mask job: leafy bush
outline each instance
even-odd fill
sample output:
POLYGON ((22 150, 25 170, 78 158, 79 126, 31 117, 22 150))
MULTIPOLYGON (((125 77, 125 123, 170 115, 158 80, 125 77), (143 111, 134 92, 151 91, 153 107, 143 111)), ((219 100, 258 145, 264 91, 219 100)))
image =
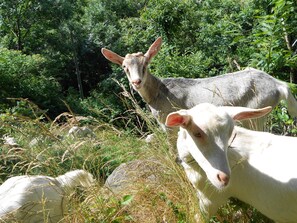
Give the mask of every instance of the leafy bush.
POLYGON ((297 7, 296 1, 272 0, 270 3, 272 9, 257 17, 257 22, 254 26, 254 29, 252 34, 254 50, 252 54, 251 63, 252 66, 256 66, 275 76, 287 81, 294 81, 296 84, 297 76, 296 78, 297 72, 296 73, 297 66, 296 45, 294 46, 295 37, 297 32, 296 26, 297 24, 297 17, 295 12, 297 7))
POLYGON ((169 47, 165 44, 163 48, 152 62, 151 68, 151 72, 155 75, 163 78, 174 77, 196 78, 200 78, 207 77, 215 75, 215 71, 210 70, 209 68, 213 61, 209 58, 205 57, 204 53, 199 51, 195 53, 191 53, 180 55, 176 50, 169 47))
POLYGON ((0 52, 0 71, 1 75, 0 82, 1 89, 0 94, 0 98, 5 101, 0 102, 3 109, 13 105, 12 101, 7 100, 7 98, 27 98, 35 103, 43 109, 49 109, 54 114, 58 114, 61 110, 61 103, 60 99, 62 95, 60 85, 54 78, 47 76, 47 72, 44 69, 46 61, 41 55, 33 55, 31 56, 22 54, 20 51, 9 50, 1 47, 0 52))

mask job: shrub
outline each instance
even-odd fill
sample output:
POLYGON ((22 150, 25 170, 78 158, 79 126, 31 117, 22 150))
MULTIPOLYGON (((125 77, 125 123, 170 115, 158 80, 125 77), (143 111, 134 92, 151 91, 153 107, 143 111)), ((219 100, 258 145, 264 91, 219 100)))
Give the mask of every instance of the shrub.
POLYGON ((4 109, 16 104, 7 99, 9 98, 26 98, 35 103, 43 109, 48 109, 53 114, 58 114, 61 110, 61 101, 59 100, 62 96, 60 84, 52 77, 48 76, 44 68, 46 61, 41 55, 33 55, 31 56, 23 54, 20 51, 10 50, 4 48, 0 48, 0 74, 1 72, 0 84, 1 88, 0 93, 0 97, 2 99, 0 108, 4 109))

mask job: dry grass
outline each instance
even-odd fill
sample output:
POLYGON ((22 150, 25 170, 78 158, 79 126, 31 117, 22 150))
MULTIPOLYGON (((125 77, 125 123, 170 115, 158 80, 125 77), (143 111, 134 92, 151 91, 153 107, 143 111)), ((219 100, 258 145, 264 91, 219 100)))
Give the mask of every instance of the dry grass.
POLYGON ((109 124, 101 123, 97 120, 92 120, 90 127, 94 130, 96 138, 67 138, 67 131, 74 125, 80 124, 79 119, 66 112, 53 121, 45 122, 37 117, 24 117, 7 114, 0 126, 4 134, 8 134, 14 137, 18 143, 20 147, 12 147, 0 144, 1 160, 0 165, 2 182, 12 176, 27 174, 33 175, 38 174, 56 176, 72 169, 85 169, 93 174, 97 180, 96 185, 87 191, 78 190, 71 197, 71 202, 69 206, 69 213, 62 222, 194 222, 194 214, 198 212, 197 200, 195 192, 185 177, 182 169, 176 164, 174 156, 167 141, 165 134, 161 132, 150 118, 147 123, 151 122, 152 130, 157 134, 156 141, 149 145, 139 136, 128 133, 124 130, 120 130, 109 124), (158 180, 154 183, 148 183, 145 175, 135 180, 132 186, 120 194, 114 194, 103 185, 104 179, 121 163, 136 159, 148 160, 153 157, 158 166, 144 166, 147 175, 154 174, 158 180), (29 143, 35 138, 39 138, 33 146, 29 143), (58 120, 62 118, 63 122, 58 120))
MULTIPOLYGON (((97 180, 96 185, 86 191, 78 190, 71 195, 71 202, 69 206, 69 213, 62 222, 98 222, 102 223, 113 222, 141 222, 145 223, 164 222, 192 223, 197 222, 203 222, 203 218, 200 214, 195 190, 188 181, 182 168, 175 161, 175 151, 168 141, 166 136, 155 123, 151 115, 142 110, 129 93, 125 91, 124 95, 134 104, 129 113, 143 118, 138 120, 137 130, 133 134, 123 129, 118 129, 114 126, 95 119, 88 120, 84 117, 77 117, 72 113, 65 113, 53 120, 45 121, 38 116, 30 118, 8 114, 1 116, 0 129, 0 135, 7 134, 14 136, 20 146, 10 147, 6 145, 0 144, 0 168, 1 172, 0 183, 12 176, 26 174, 38 174, 56 176, 73 169, 84 169, 92 173, 97 180), (129 173, 137 177, 131 178, 132 183, 119 193, 112 193, 103 183, 116 167, 132 160, 145 160, 145 161, 129 168, 129 173), (82 121, 95 131, 96 138, 70 138, 66 137, 68 130, 74 125, 81 125, 82 121), (150 144, 145 143, 143 138, 146 134, 138 127, 147 125, 150 131, 156 134, 155 141, 150 144), (39 141, 34 146, 30 146, 30 142, 37 137, 39 141)), ((233 200, 221 208, 217 216, 209 222, 215 223, 220 222, 271 222, 252 208, 237 201, 233 200)))

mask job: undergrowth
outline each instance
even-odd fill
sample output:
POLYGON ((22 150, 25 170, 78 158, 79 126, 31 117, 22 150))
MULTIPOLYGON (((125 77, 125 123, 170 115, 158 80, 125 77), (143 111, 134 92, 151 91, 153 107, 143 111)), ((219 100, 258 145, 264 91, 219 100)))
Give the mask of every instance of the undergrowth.
MULTIPOLYGON (((199 213, 198 199, 194 190, 186 178, 182 168, 175 161, 175 154, 167 140, 166 135, 162 132, 149 113, 141 109, 131 95, 126 93, 123 95, 133 102, 131 109, 134 115, 139 116, 138 123, 135 129, 120 129, 109 123, 104 123, 95 118, 77 116, 71 112, 63 113, 54 120, 50 120, 38 108, 27 102, 29 115, 24 115, 10 111, 0 114, 0 136, 8 135, 14 137, 18 145, 14 147, 0 143, 0 184, 10 177, 24 174, 57 176, 73 169, 84 169, 93 174, 96 179, 96 184, 90 189, 73 194, 69 207, 69 213, 62 222, 114 222, 176 222, 180 223, 203 222, 203 216, 199 213), (140 182, 136 189, 120 195, 115 195, 104 186, 104 182, 114 169, 122 163, 138 159, 151 159, 152 157, 164 167, 157 185, 149 185, 140 182), (68 136, 68 130, 74 125, 86 125, 94 131, 96 137, 78 138, 68 136), (140 131, 139 126, 148 126, 148 130, 156 135, 154 143, 148 144, 143 140, 147 133, 140 131)), ((214 223, 223 222, 260 222, 267 223, 271 221, 263 216, 253 208, 235 199, 231 199, 210 222, 214 223)), ((273 112, 268 119, 269 130, 279 134, 296 136, 296 122, 288 116, 285 107, 282 103, 273 112)))

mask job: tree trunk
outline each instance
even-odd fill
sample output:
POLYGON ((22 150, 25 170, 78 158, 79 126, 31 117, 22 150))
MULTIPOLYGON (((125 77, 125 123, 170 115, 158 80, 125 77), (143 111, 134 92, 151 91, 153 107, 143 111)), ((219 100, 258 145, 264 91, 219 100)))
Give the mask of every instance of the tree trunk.
POLYGON ((292 67, 290 74, 290 83, 292 83, 297 84, 297 70, 293 68, 292 67))
POLYGON ((74 61, 75 69, 75 73, 77 78, 79 94, 80 94, 80 98, 82 99, 84 98, 83 87, 81 77, 81 73, 79 67, 79 63, 77 55, 76 47, 75 47, 76 45, 74 41, 74 37, 73 32, 74 31, 70 30, 71 42, 72 42, 73 50, 74 61))
POLYGON ((75 52, 74 58, 75 68, 75 72, 77 77, 78 87, 80 95, 80 98, 83 99, 84 97, 82 82, 81 78, 81 74, 80 72, 78 59, 76 54, 75 52))

